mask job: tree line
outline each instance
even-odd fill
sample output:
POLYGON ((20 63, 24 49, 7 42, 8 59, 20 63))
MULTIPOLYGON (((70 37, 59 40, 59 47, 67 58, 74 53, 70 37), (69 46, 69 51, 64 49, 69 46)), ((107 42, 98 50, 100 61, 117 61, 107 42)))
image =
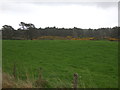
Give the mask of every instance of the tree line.
POLYGON ((87 29, 77 28, 78 27, 70 28, 62 28, 52 27, 40 28, 36 28, 34 24, 30 23, 20 22, 19 26, 21 27, 16 30, 11 26, 10 25, 6 25, 2 26, 1 30, 0 31, 2 31, 2 39, 19 40, 23 39, 24 41, 24 39, 27 40, 32 40, 38 37, 45 36, 56 36, 65 37, 70 36, 74 38, 81 38, 90 37, 94 37, 98 39, 102 39, 106 37, 115 38, 116 38, 120 39, 120 27, 114 26, 116 27, 110 28, 106 28, 90 29, 92 28, 87 29))

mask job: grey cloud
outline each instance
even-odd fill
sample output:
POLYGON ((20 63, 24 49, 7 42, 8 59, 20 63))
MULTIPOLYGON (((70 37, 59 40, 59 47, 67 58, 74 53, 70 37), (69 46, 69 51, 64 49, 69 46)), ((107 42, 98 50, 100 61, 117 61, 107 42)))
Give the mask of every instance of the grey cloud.
POLYGON ((116 7, 117 7, 118 3, 116 2, 28 2, 36 5, 42 5, 55 6, 69 5, 76 5, 89 6, 94 6, 102 8, 116 7))
POLYGON ((25 2, 22 1, 21 3, 19 0, 19 2, 15 0, 12 0, 15 2, 4 2, 0 4, 1 6, 0 5, 0 10, 5 11, 11 11, 24 12, 28 12, 32 10, 29 9, 31 4, 39 6, 40 5, 55 6, 70 5, 75 5, 90 6, 95 6, 99 8, 106 8, 113 7, 117 7, 118 3, 116 2, 37 2, 33 1, 29 2, 30 1, 25 0, 25 2))
POLYGON ((26 2, 22 1, 18 0, 20 1, 14 0, 14 2, 2 2, 0 5, 0 11, 4 12, 2 13, 6 12, 9 13, 7 12, 11 13, 9 12, 15 13, 19 13, 17 14, 24 13, 29 13, 30 12, 31 13, 34 7, 32 9, 32 6, 39 6, 43 5, 50 6, 60 6, 64 5, 62 6, 70 5, 74 5, 89 6, 93 6, 104 9, 107 8, 113 7, 117 7, 118 3, 116 2, 41 2, 29 1, 25 0, 25 1, 26 2))
POLYGON ((120 26, 120 2, 119 0, 118 7, 118 26, 120 26))
MULTIPOLYGON (((5 3, 10 3, 8 2, 19 4, 24 3, 28 4, 41 5, 50 5, 55 6, 59 5, 57 6, 62 5, 74 5, 72 4, 77 5, 91 6, 95 6, 103 8, 116 7, 118 3, 116 2, 112 2, 112 0, 108 0, 111 2, 101 2, 101 0, 98 2, 92 2, 92 0, 89 2, 84 2, 81 0, 81 3, 80 0, 4 0, 6 1, 10 1, 5 3)), ((97 1, 99 0, 95 0, 97 1)))
POLYGON ((18 3, 8 2, 9 3, 4 3, 0 4, 0 11, 10 13, 10 12, 15 13, 13 12, 17 13, 15 12, 19 13, 23 12, 27 13, 31 12, 30 6, 27 4, 22 3, 18 3))
POLYGON ((118 3, 116 2, 97 2, 95 3, 97 7, 106 8, 113 7, 117 7, 118 3))

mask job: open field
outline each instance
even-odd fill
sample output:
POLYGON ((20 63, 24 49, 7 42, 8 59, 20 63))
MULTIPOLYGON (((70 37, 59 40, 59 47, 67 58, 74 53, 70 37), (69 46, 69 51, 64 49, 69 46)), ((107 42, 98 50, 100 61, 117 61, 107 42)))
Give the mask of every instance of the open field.
POLYGON ((73 74, 77 72, 79 76, 78 87, 81 88, 93 88, 91 87, 98 88, 102 88, 117 87, 118 81, 118 42, 104 41, 90 41, 70 40, 3 40, 2 45, 3 43, 2 52, 2 63, 3 71, 12 74, 13 66, 15 62, 16 64, 17 72, 16 72, 18 77, 24 80, 26 79, 26 74, 32 79, 37 79, 38 75, 38 69, 41 68, 42 77, 46 80, 47 80, 48 84, 48 85, 44 87, 72 87, 73 74))

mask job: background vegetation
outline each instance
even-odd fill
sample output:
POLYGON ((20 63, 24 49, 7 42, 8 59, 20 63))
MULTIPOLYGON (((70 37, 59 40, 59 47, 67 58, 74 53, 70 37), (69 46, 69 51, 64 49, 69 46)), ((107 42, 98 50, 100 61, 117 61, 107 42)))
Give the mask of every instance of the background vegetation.
POLYGON ((89 38, 94 37, 95 40, 104 39, 116 40, 120 39, 120 27, 106 28, 90 29, 91 28, 87 29, 83 29, 75 27, 73 28, 62 28, 52 27, 40 28, 36 28, 34 24, 28 23, 20 22, 20 29, 19 27, 16 31, 12 26, 8 25, 4 25, 0 31, 2 31, 2 33, 3 39, 18 40, 26 40, 41 39, 50 39, 48 40, 57 39, 65 39, 69 40, 69 39, 71 40, 73 38, 78 38, 76 39, 83 38, 89 38), (55 38, 42 38, 40 37, 45 37, 43 36, 52 36, 55 38), (67 38, 65 37, 69 37, 68 36, 72 38, 67 38), (57 38, 55 37, 53 36, 57 36, 57 38), (111 38, 113 39, 110 39, 111 38))

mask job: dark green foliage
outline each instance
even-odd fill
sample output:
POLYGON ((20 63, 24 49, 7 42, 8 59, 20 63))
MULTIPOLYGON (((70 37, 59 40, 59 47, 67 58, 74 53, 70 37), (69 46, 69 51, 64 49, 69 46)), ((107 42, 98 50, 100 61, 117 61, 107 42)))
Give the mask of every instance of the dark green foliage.
POLYGON ((42 36, 62 36, 60 37, 72 36, 74 38, 82 37, 80 38, 87 37, 94 37, 98 39, 111 38, 120 38, 120 27, 106 28, 90 29, 91 28, 87 29, 83 29, 75 27, 73 28, 61 28, 53 27, 39 28, 35 28, 34 24, 21 22, 20 23, 19 25, 22 26, 17 30, 15 30, 11 27, 13 26, 5 25, 4 25, 2 29, 3 35, 3 39, 14 39, 19 40, 17 39, 22 40, 32 40, 42 36))
POLYGON ((14 28, 12 26, 8 25, 4 25, 2 29, 2 33, 3 39, 12 39, 14 36, 14 28))

